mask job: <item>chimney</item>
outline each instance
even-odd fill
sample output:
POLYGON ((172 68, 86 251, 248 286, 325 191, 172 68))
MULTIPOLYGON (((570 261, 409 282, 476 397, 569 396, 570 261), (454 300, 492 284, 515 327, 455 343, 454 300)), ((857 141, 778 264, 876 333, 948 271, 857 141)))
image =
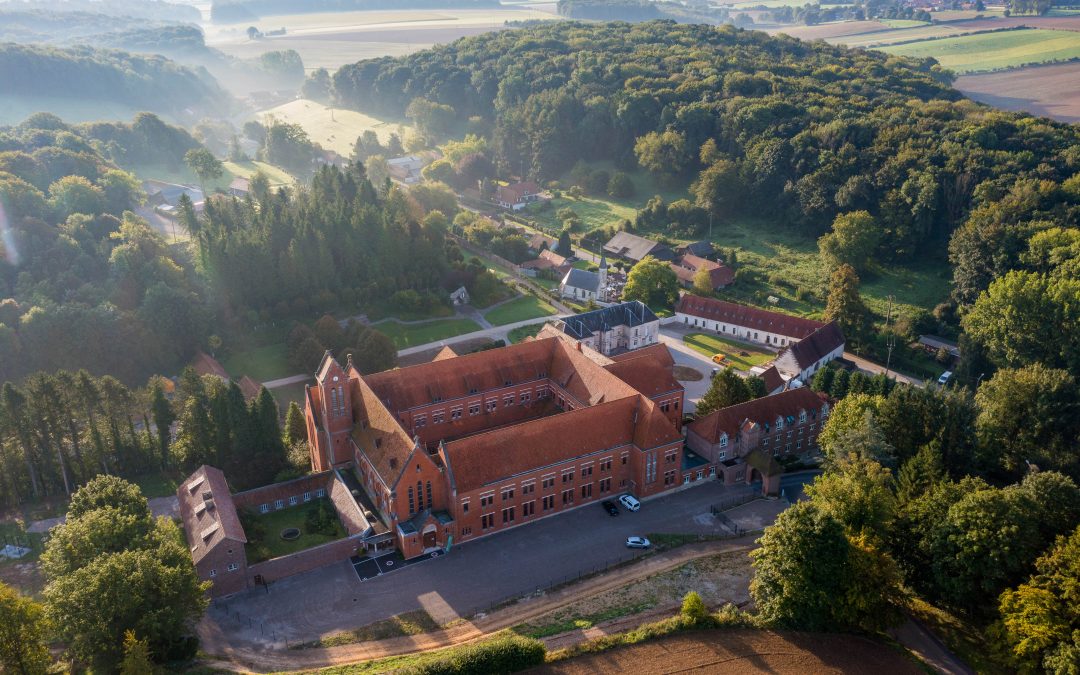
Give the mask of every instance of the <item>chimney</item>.
POLYGON ((582 343, 579 341, 577 341, 576 344, 577 351, 581 352, 582 350, 582 343))

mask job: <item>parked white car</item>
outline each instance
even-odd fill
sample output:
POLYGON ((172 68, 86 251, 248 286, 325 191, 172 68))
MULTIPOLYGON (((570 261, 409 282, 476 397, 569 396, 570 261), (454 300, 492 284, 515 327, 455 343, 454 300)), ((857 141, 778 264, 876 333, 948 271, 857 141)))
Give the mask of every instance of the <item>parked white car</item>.
POLYGON ((651 542, 645 537, 632 536, 627 538, 626 545, 629 548, 647 549, 651 546, 651 542))
POLYGON ((627 510, 631 512, 635 512, 639 510, 641 506, 640 502, 635 498, 627 493, 618 498, 619 503, 627 510))
POLYGON ((940 386, 945 386, 950 380, 953 374, 951 371, 946 371, 938 378, 937 383, 940 386))

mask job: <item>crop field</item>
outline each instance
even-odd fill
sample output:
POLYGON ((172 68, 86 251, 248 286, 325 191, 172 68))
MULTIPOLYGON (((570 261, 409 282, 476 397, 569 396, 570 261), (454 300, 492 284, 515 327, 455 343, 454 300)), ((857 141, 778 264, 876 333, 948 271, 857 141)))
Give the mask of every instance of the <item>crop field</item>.
POLYGON ((1008 69, 1036 63, 1080 58, 1080 32, 1056 30, 1032 29, 978 34, 885 47, 881 50, 891 54, 920 58, 935 57, 943 66, 960 74, 1008 69))
POLYGON ((916 27, 904 28, 825 38, 828 43, 847 46, 871 48, 903 42, 927 41, 949 37, 957 37, 970 33, 986 30, 987 26, 975 27, 966 27, 953 24, 924 24, 916 27))
POLYGON ((345 64, 368 58, 403 55, 460 38, 503 28, 506 21, 558 18, 550 12, 541 11, 534 6, 522 4, 494 9, 474 10, 452 9, 436 11, 414 10, 364 11, 306 13, 266 17, 258 21, 257 26, 265 31, 286 28, 286 34, 253 41, 248 39, 246 33, 247 23, 207 26, 207 44, 230 55, 250 59, 272 50, 294 49, 300 54, 308 71, 320 67, 335 69, 345 64))
POLYGON ((351 157, 357 137, 366 130, 375 131, 381 142, 385 143, 391 134, 396 133, 403 135, 411 128, 403 122, 380 119, 355 111, 329 107, 314 101, 303 99, 298 99, 256 114, 261 121, 271 117, 279 121, 299 125, 307 132, 312 141, 319 143, 322 147, 333 150, 344 157, 351 157))
POLYGON ((883 32, 888 30, 889 26, 884 23, 874 20, 869 21, 846 21, 820 24, 808 26, 804 25, 780 26, 767 29, 770 34, 776 34, 781 33, 807 41, 822 39, 832 42, 836 42, 844 36, 859 35, 866 33, 883 32))
POLYGON ((1080 123, 1080 62, 1071 62, 1060 64, 1050 64, 992 73, 965 75, 956 80, 955 87, 971 98, 1003 109, 1029 112, 1050 117, 1065 122, 1080 123))

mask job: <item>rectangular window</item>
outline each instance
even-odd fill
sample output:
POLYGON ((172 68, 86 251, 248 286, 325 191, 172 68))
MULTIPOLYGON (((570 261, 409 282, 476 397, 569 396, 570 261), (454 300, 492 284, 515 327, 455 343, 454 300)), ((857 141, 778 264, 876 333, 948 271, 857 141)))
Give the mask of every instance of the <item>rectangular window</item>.
POLYGON ((555 480, 554 476, 553 476, 543 478, 542 483, 542 487, 545 489, 549 489, 553 488, 555 484, 555 480))
POLYGON ((482 530, 486 530, 492 528, 494 525, 494 514, 483 514, 482 517, 482 523, 481 521, 482 530))
POLYGON ((407 492, 408 496, 409 512, 410 516, 415 513, 414 494, 413 488, 409 487, 407 492))
POLYGON ((461 533, 462 537, 471 535, 471 527, 465 527, 461 528, 461 533))
POLYGON ((724 460, 726 457, 726 451, 722 451, 718 453, 718 460, 724 460))
POLYGON ((530 392, 520 392, 520 402, 524 404, 530 401, 531 396, 530 392))
POLYGON ((493 399, 486 402, 486 411, 490 413, 494 412, 497 408, 497 404, 498 404, 497 400, 493 399))
POLYGON ((573 503, 573 499, 574 495, 572 489, 568 490, 564 490, 562 493, 562 502, 564 505, 573 503))
POLYGON ((507 488, 502 490, 501 495, 502 501, 507 501, 513 499, 514 495, 514 490, 511 486, 511 488, 507 488))
POLYGON ((296 496, 290 496, 288 501, 290 506, 294 506, 298 504, 300 499, 296 496))
POLYGON ((584 478, 592 475, 593 471, 593 466, 588 466, 581 469, 581 474, 582 478, 584 478))
POLYGON ((451 411, 451 420, 453 421, 460 420, 462 416, 462 408, 457 408, 452 410, 451 411))
POLYGON ((212 577, 216 577, 217 571, 216 569, 211 569, 209 572, 209 577, 214 578, 212 577))
POLYGON ((521 490, 523 495, 531 494, 535 492, 535 481, 523 484, 521 490))
POLYGON ((589 483, 581 487, 581 494, 582 498, 590 498, 592 495, 593 484, 589 483))
POLYGON ((414 426, 417 428, 423 428, 426 424, 426 415, 419 415, 414 418, 414 426))
POLYGON ((469 512, 470 500, 468 499, 463 499, 462 502, 462 510, 463 514, 467 514, 469 512))
POLYGON ((229 563, 228 566, 228 571, 231 572, 236 571, 239 567, 237 563, 229 563))
POLYGON ((509 507, 502 510, 502 523, 505 524, 512 523, 515 518, 515 507, 509 507))
POLYGON ((312 493, 310 492, 305 492, 303 495, 303 502, 306 503, 310 502, 312 498, 312 493))
POLYGON ((573 469, 569 471, 564 471, 562 475, 562 482, 565 484, 573 481, 574 477, 573 469))
POLYGON ((443 423, 445 418, 445 411, 432 412, 432 424, 438 424, 443 423))
POLYGON ((544 511, 547 511, 553 509, 555 504, 555 499, 554 495, 549 495, 542 498, 542 507, 544 511))
POLYGON ((549 394, 548 388, 538 388, 536 392, 538 399, 546 399, 549 394))
POLYGON ((812 432, 814 430, 816 425, 815 424, 811 424, 809 428, 812 432))
POLYGON ((469 414, 472 416, 478 415, 480 411, 480 403, 476 402, 469 405, 469 414))
POLYGON ((610 492, 611 486, 611 477, 599 480, 599 490, 601 494, 605 493, 610 492))
POLYGON ((275 500, 274 505, 275 510, 280 510, 284 508, 284 500, 275 500))
POLYGON ((600 471, 611 471, 611 462, 612 462, 611 458, 606 458, 600 461, 600 471))
POLYGON ((664 478, 664 485, 672 485, 675 481, 675 470, 665 471, 664 478))
POLYGON ((628 455, 624 453, 621 457, 621 463, 622 465, 626 465, 628 460, 628 455))
POLYGON ((494 493, 490 493, 485 495, 481 495, 480 501, 481 507, 489 506, 493 503, 494 493))
POLYGON ((660 406, 661 411, 667 413, 670 409, 670 402, 668 401, 664 401, 660 406))
POLYGON ((268 504, 261 504, 259 508, 261 513, 268 513, 270 510, 270 505, 268 504))
POLYGON ((514 405, 514 398, 513 394, 508 394, 510 395, 505 395, 503 399, 504 407, 509 407, 514 405))
POLYGON ((325 488, 318 488, 315 492, 316 499, 317 498, 323 498, 326 496, 326 492, 325 488))
POLYGON ((527 517, 533 515, 535 512, 535 501, 531 501, 522 505, 522 513, 523 517, 527 517))
POLYGON ((665 459, 667 463, 675 463, 677 456, 677 452, 670 452, 665 455, 665 459))

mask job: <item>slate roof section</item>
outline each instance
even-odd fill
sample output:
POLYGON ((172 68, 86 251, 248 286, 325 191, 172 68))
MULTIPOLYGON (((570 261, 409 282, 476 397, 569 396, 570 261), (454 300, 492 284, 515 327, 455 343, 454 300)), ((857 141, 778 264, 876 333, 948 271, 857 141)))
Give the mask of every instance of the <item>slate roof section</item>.
POLYGON ((674 254, 671 249, 659 242, 636 235, 629 232, 619 231, 602 248, 607 253, 638 262, 650 255, 660 260, 669 261, 674 260, 674 254))
POLYGON ((822 326, 809 335, 798 342, 787 347, 784 351, 790 352, 801 369, 806 369, 834 350, 845 345, 845 338, 841 329, 834 320, 822 326))
POLYGON ((804 339, 823 326, 823 322, 714 299, 691 295, 683 295, 675 307, 677 312, 706 319, 769 332, 800 340, 804 339))
POLYGON ((777 417, 797 416, 800 410, 806 410, 810 418, 816 418, 827 400, 807 387, 801 387, 717 410, 691 423, 689 428, 699 436, 711 443, 717 443, 722 433, 734 436, 746 421, 752 424, 772 424, 777 417))
POLYGON ((598 273, 576 268, 571 268, 563 279, 562 284, 568 287, 579 288, 593 292, 599 292, 600 277, 598 273))
POLYGON ((688 254, 704 258, 714 254, 715 250, 713 244, 707 241, 698 241, 687 244, 679 249, 679 253, 688 254))
POLYGON ((631 301, 568 317, 556 324, 565 334, 576 339, 585 339, 599 332, 607 331, 614 327, 622 325, 632 328, 658 320, 657 316, 643 303, 639 301, 631 301))
POLYGON ((216 547, 227 542, 242 544, 247 542, 228 484, 221 470, 204 464, 196 470, 177 490, 180 514, 193 560, 197 564, 216 547))

